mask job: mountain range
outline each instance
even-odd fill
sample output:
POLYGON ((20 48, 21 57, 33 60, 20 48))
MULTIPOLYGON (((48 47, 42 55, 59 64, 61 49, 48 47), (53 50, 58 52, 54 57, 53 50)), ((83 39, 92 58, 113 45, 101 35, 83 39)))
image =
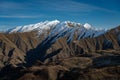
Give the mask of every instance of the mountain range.
POLYGON ((94 27, 87 23, 83 24, 67 21, 61 22, 57 20, 53 20, 55 21, 46 21, 35 24, 26 25, 24 26, 20 26, 10 29, 3 33, 0 33, 0 80, 119 80, 120 78, 120 26, 114 28, 109 30, 99 29, 94 28, 94 27))

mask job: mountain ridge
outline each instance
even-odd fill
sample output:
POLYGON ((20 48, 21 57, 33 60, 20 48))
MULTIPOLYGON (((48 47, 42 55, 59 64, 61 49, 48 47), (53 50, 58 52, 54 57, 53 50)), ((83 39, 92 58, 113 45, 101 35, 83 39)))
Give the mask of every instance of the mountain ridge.
POLYGON ((50 29, 51 25, 54 27, 59 24, 62 26, 65 25, 69 27, 75 27, 76 26, 81 27, 79 26, 83 27, 82 26, 87 29, 96 29, 93 27, 88 23, 83 24, 69 21, 64 21, 62 22, 58 20, 48 21, 47 19, 46 21, 38 22, 40 23, 26 25, 22 26, 18 26, 7 30, 6 32, 8 33, 17 32, 27 32, 32 31, 39 28, 43 29, 46 28, 50 29), (64 25, 61 25, 62 24, 64 25), (45 27, 45 25, 46 25, 46 26, 45 27))
POLYGON ((7 33, 20 32, 27 32, 34 31, 38 31, 38 36, 42 34, 44 34, 46 37, 48 34, 48 40, 51 36, 52 37, 56 36, 56 37, 56 39, 60 37, 67 36, 68 36, 68 41, 69 43, 72 39, 72 36, 75 35, 77 35, 78 39, 78 40, 82 38, 92 37, 96 37, 100 35, 105 33, 106 32, 105 30, 101 30, 93 28, 90 24, 86 23, 83 25, 82 24, 68 21, 61 22, 57 20, 53 20, 55 21, 48 21, 42 22, 35 24, 28 25, 24 26, 20 26, 13 29, 9 29, 7 32, 7 33), (55 35, 59 35, 57 36, 55 35))
POLYGON ((46 33, 39 34, 38 35, 39 31, 33 30, 34 31, 22 32, 2 33, 0 33, 0 80, 27 80, 25 79, 32 80, 30 79, 37 80, 39 79, 44 80, 79 80, 101 80, 105 79, 112 80, 116 80, 120 78, 120 72, 119 74, 120 68, 120 26, 117 27, 110 30, 99 32, 102 34, 94 34, 94 32, 97 33, 90 25, 87 27, 85 29, 83 25, 80 26, 76 24, 73 24, 77 26, 73 26, 69 21, 65 22, 59 24, 62 24, 58 26, 55 26, 55 28, 48 30, 42 31, 46 33))

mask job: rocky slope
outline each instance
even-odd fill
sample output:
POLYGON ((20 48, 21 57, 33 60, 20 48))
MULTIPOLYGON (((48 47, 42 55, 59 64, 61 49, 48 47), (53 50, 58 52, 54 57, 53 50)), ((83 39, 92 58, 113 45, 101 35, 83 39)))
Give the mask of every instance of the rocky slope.
POLYGON ((26 54, 25 53, 31 49, 35 48, 37 45, 38 44, 40 43, 42 36, 40 37, 36 37, 36 32, 28 32, 24 33, 14 33, 10 34, 0 33, 0 67, 4 67, 4 66, 9 64, 18 65, 21 63, 24 63, 25 62, 24 58, 25 60, 25 56, 26 54))

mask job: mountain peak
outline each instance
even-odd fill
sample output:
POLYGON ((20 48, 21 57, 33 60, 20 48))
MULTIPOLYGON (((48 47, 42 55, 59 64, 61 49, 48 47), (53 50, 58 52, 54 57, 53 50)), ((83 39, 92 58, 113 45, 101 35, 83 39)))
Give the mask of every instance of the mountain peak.
POLYGON ((87 29, 91 29, 92 27, 90 24, 86 23, 85 22, 84 27, 87 29))

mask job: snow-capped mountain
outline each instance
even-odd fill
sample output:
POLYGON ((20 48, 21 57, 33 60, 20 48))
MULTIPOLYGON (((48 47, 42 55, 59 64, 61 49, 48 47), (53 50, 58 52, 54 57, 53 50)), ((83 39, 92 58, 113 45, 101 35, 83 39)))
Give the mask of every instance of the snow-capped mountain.
POLYGON ((72 41, 74 36, 76 35, 76 36, 78 40, 82 38, 92 37, 96 37, 100 35, 105 33, 105 32, 104 30, 100 30, 93 28, 90 24, 86 23, 83 25, 79 23, 67 21, 61 22, 57 20, 53 20, 55 21, 49 21, 41 22, 36 24, 32 24, 23 26, 19 26, 15 28, 11 29, 8 30, 7 33, 18 32, 25 32, 34 31, 38 31, 38 35, 46 33, 48 31, 50 32, 45 40, 48 41, 52 38, 54 37, 53 41, 51 42, 53 42, 60 37, 67 37, 68 41, 67 39, 68 42, 72 41))
POLYGON ((55 21, 46 21, 34 24, 27 25, 23 26, 19 26, 8 30, 7 32, 9 33, 16 32, 25 32, 36 31, 37 30, 40 34, 44 32, 44 30, 49 30, 56 26, 58 23, 61 23, 57 20, 53 20, 55 21))

